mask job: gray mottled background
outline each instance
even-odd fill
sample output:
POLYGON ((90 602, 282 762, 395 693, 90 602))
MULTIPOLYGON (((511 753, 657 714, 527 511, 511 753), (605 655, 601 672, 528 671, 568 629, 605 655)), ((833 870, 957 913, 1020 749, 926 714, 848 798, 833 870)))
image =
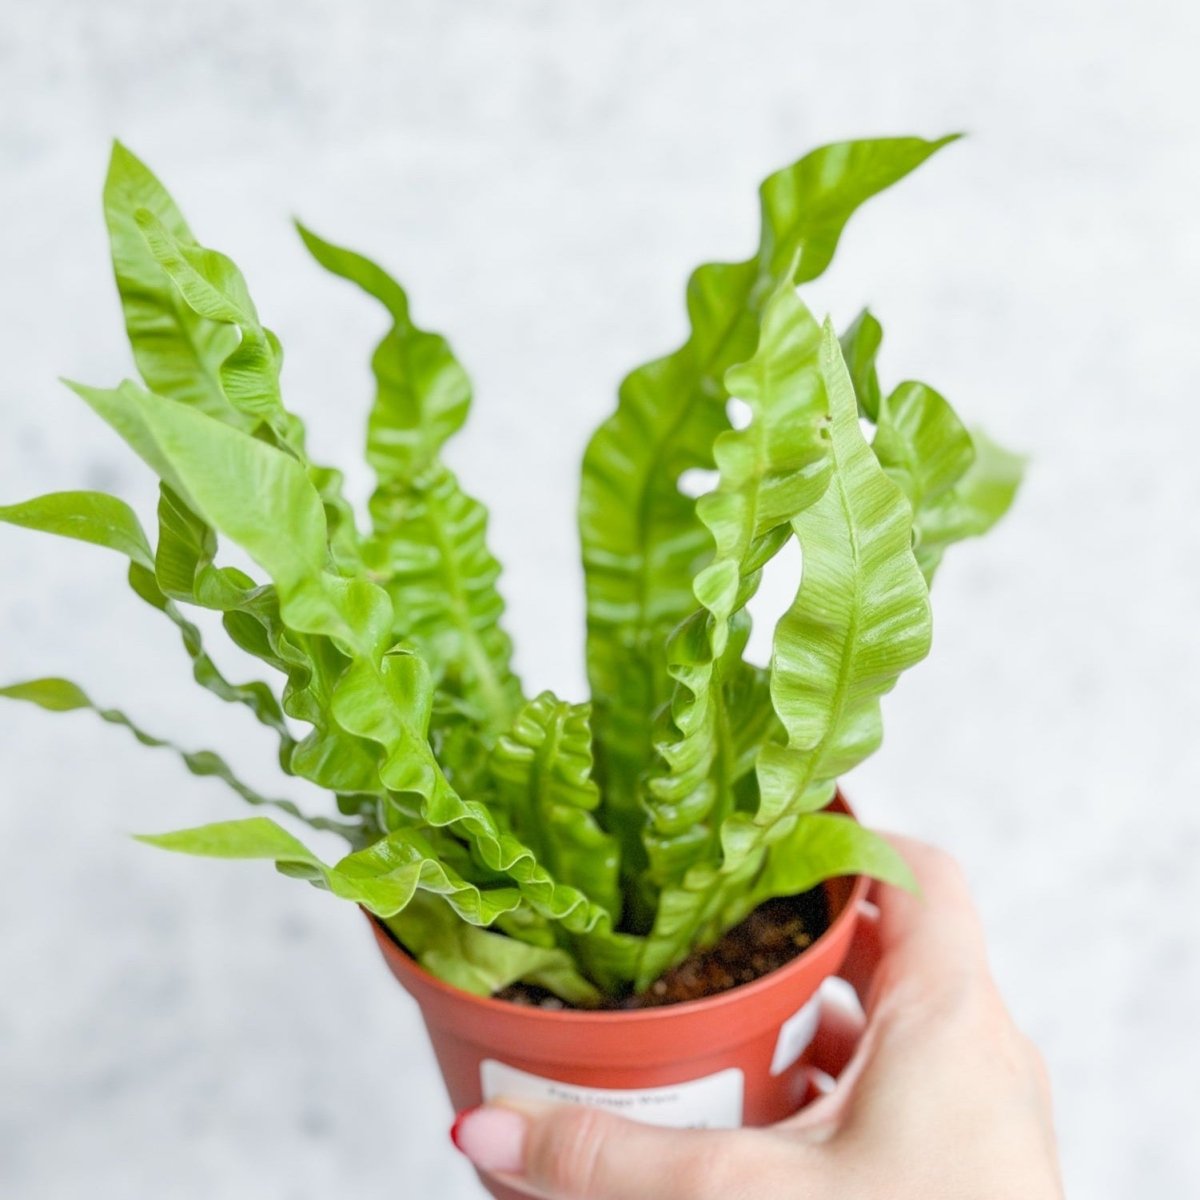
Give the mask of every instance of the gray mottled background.
MULTIPOLYGON (((289 213, 378 255, 410 285, 421 322, 450 332, 479 385, 477 409, 454 459, 489 506, 526 684, 581 694, 581 598, 572 518, 579 452, 625 369, 681 339, 683 278, 697 260, 749 252, 758 178, 820 141, 875 132, 973 133, 854 220, 832 274, 808 298, 843 322, 867 299, 886 322, 885 375, 926 377, 999 437, 1033 454, 1027 490, 1002 532, 953 554, 938 582, 936 651, 887 702, 887 746, 849 785, 867 818, 943 841, 963 858, 975 884, 1007 997, 1052 1064, 1068 1183, 1079 1198, 1200 1194, 1196 1125, 1200 818, 1199 473, 1200 101, 1195 64, 1200 8, 1184 0, 1085 0, 628 3, 262 0, 258 3, 0 2, 0 500, 76 485, 111 489, 148 512, 155 495, 145 472, 54 377, 109 384, 130 370, 109 275, 98 197, 110 135, 120 134, 169 181, 202 237, 236 257, 288 351, 285 385, 322 457, 355 462, 368 390, 367 353, 383 322, 367 303, 311 266, 288 225, 289 213)), ((134 845, 124 835, 236 814, 237 802, 86 715, 57 718, 7 705, 0 720, 0 1193, 11 1198, 471 1197, 479 1191, 444 1139, 449 1115, 412 1005, 385 973, 356 912, 262 867, 181 861, 134 845)), ((107 553, 0 529, 0 677, 62 672, 190 745, 220 745, 253 780, 276 787, 266 735, 194 687, 171 630, 138 604, 107 553)), ((762 611, 781 604, 789 582, 773 578, 762 611)))

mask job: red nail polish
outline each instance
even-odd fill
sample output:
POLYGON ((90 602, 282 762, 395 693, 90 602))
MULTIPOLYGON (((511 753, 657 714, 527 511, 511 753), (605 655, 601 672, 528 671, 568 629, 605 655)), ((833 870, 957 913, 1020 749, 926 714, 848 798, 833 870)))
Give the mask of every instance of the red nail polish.
POLYGON ((469 1115, 477 1110, 480 1106, 476 1105, 463 1109, 457 1113, 450 1130, 450 1138, 455 1147, 461 1152, 463 1148, 460 1141, 459 1132, 462 1124, 469 1115))

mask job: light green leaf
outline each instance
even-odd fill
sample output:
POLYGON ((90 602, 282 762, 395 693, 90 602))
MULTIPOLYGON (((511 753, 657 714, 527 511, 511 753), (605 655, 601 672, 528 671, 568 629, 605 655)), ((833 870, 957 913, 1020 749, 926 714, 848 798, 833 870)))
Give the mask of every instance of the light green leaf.
POLYGON ((446 441, 463 425, 471 402, 471 384, 445 338, 413 324, 405 290, 376 264, 360 254, 328 243, 301 226, 300 234, 316 261, 333 273, 354 283, 385 306, 393 322, 371 358, 377 391, 368 422, 367 457, 379 481, 369 503, 375 530, 363 553, 367 568, 393 599, 396 636, 414 644, 436 674, 440 688, 479 709, 486 734, 493 735, 510 724, 523 698, 511 665, 512 642, 499 624, 505 607, 496 586, 501 569, 486 544, 487 513, 481 504, 466 494, 439 456, 446 441))
POLYGON ((882 737, 878 699, 895 685, 899 675, 927 655, 932 635, 928 595, 911 550, 912 511, 901 491, 880 467, 859 429, 854 394, 834 337, 827 328, 821 367, 830 399, 835 470, 828 492, 793 522, 804 555, 803 578, 796 600, 776 627, 771 666, 773 704, 789 736, 786 747, 766 747, 759 761, 761 802, 755 823, 767 826, 798 802, 805 808, 820 808, 831 799, 834 781, 874 750, 882 737))
POLYGON ((196 315, 208 321, 225 326, 239 335, 233 348, 217 367, 223 394, 238 413, 271 429, 280 443, 303 458, 303 430, 299 422, 284 410, 278 378, 283 355, 277 338, 261 324, 242 275, 230 259, 216 251, 206 249, 192 241, 182 241, 173 236, 169 228, 149 209, 139 209, 133 216, 156 262, 169 277, 186 306, 196 315))
POLYGON ((157 476, 188 504, 193 504, 184 486, 160 448, 143 415, 144 402, 152 394, 135 382, 125 379, 115 389, 96 388, 69 380, 62 381, 111 427, 157 476))
POLYGON ((151 390, 248 429, 253 423, 230 406, 220 383, 219 366, 237 346, 238 334, 233 327, 198 316, 182 299, 165 271, 153 256, 136 221, 136 212, 150 212, 179 243, 196 245, 195 239, 173 200, 147 167, 121 143, 114 142, 104 193, 104 211, 110 239, 113 265, 129 338, 139 371, 151 390))
POLYGON ((725 371, 753 354, 763 304, 785 278, 801 284, 820 275, 829 263, 846 222, 862 203, 901 179, 952 139, 893 138, 842 143, 819 149, 770 177, 760 189, 762 225, 758 251, 744 263, 707 263, 695 272, 688 284, 689 339, 675 353, 634 370, 622 383, 616 413, 598 429, 585 454, 579 515, 587 595, 587 659, 597 739, 597 771, 605 797, 606 822, 621 834, 624 869, 635 874, 642 869, 640 777, 650 759, 655 715, 673 690, 666 659, 667 635, 695 608, 691 581, 711 551, 711 539, 690 498, 678 490, 684 471, 713 468, 713 440, 727 428, 725 371))
POLYGON ((467 880, 455 869, 442 860, 442 853, 423 832, 413 829, 398 829, 371 845, 342 859, 328 874, 328 884, 335 894, 362 904, 379 917, 392 918, 408 905, 418 890, 441 896, 459 918, 476 925, 489 925, 521 905, 522 899, 518 888, 503 885, 484 889, 467 880))
POLYGON ((166 402, 148 393, 136 393, 133 399, 162 456, 171 464, 195 510, 249 553, 284 591, 323 569, 326 556, 326 525, 323 505, 302 464, 295 458, 195 410, 166 402), (192 441, 203 441, 203 452, 193 453, 192 441))
POLYGON ((818 812, 805 815, 790 833, 774 845, 767 866, 755 882, 750 901, 754 906, 774 897, 798 895, 829 879, 844 876, 864 875, 915 892, 917 885, 911 869, 897 850, 881 836, 843 813, 818 812))
POLYGON ((155 560, 139 521, 127 504, 112 496, 94 492, 65 492, 44 496, 16 505, 0 507, 0 520, 30 529, 84 541, 115 550, 130 559, 129 582, 134 591, 150 605, 160 610, 177 626, 190 659, 196 681, 224 701, 246 705, 261 722, 277 732, 281 740, 281 760, 285 768, 293 743, 278 702, 268 686, 259 681, 237 686, 226 680, 204 649, 200 631, 186 619, 160 589, 153 573, 155 560))
POLYGON ((596 824, 594 813, 599 804, 599 790, 592 776, 590 706, 560 701, 547 690, 524 706, 509 731, 501 736, 491 756, 491 772, 498 786, 496 802, 512 829, 557 879, 578 888, 610 913, 614 922, 619 918, 621 905, 618 883, 618 855, 615 841, 596 824))
POLYGON ((970 434, 942 395, 922 383, 910 382, 900 384, 881 405, 873 448, 880 462, 906 494, 914 513, 914 543, 917 560, 929 583, 948 546, 961 539, 986 533, 1010 508, 1023 473, 1025 460, 998 447, 981 433, 970 434))
POLYGON ((487 513, 481 504, 462 491, 453 472, 439 463, 412 486, 391 484, 374 495, 375 535, 364 548, 364 563, 393 599, 396 636, 413 643, 434 669, 442 691, 477 709, 488 744, 511 721, 521 701, 520 684, 510 666, 512 642, 500 624, 505 605, 495 586, 501 569, 486 545, 487 513))
POLYGON ((0 520, 10 524, 79 540, 115 550, 141 566, 152 569, 153 561, 148 542, 134 511, 118 498, 99 492, 76 491, 49 494, 21 503, 0 507, 0 520))
POLYGON ((407 294, 398 282, 366 256, 328 242, 297 222, 298 233, 316 261, 328 271, 353 283, 384 305, 394 324, 373 352, 372 366, 378 388, 369 418, 366 456, 382 487, 394 481, 410 485, 434 465, 446 441, 463 426, 472 401, 471 383, 444 336, 420 329, 411 319, 407 294))
POLYGON ((940 500, 962 477, 974 460, 975 453, 971 437, 945 399, 929 386, 915 382, 905 382, 895 389, 881 405, 873 448, 880 463, 905 494, 914 512, 919 539, 921 514, 940 500))
POLYGON ((787 733, 787 743, 764 745, 757 762, 759 801, 754 814, 733 813, 721 828, 722 857, 718 863, 693 866, 679 887, 665 889, 639 972, 639 985, 645 985, 695 945, 707 944, 754 908, 754 879, 801 822, 832 799, 837 778, 870 754, 881 741, 880 697, 893 687, 900 673, 922 659, 929 649, 931 630, 927 588, 912 551, 912 513, 905 496, 880 465, 862 435, 853 388, 832 329, 826 325, 821 352, 821 375, 830 402, 833 472, 829 486, 817 502, 800 512, 792 522, 803 552, 803 577, 797 597, 776 627, 770 670, 773 705, 787 733))
POLYGON ((331 551, 338 562, 353 565, 357 560, 357 537, 352 510, 341 494, 342 474, 308 460, 303 422, 283 406, 279 384, 282 350, 274 333, 261 324, 244 278, 230 258, 200 245, 164 187, 130 151, 115 143, 105 190, 105 209, 116 274, 131 343, 140 372, 152 390, 289 449, 305 466, 325 505, 331 551))
POLYGON ((393 918, 410 904, 419 888, 440 895, 460 916, 478 923, 489 923, 520 904, 520 895, 514 888, 479 889, 439 863, 421 834, 412 830, 399 831, 329 867, 284 829, 267 818, 248 818, 155 835, 138 835, 137 840, 166 850, 200 856, 230 859, 265 859, 274 861, 284 873, 319 884, 341 898, 359 904, 381 918, 393 918))
POLYGON ((999 446, 978 429, 971 433, 975 459, 953 488, 918 512, 916 554, 927 579, 931 579, 947 547, 960 540, 985 534, 1005 515, 1011 506, 1024 474, 1026 459, 999 446))
POLYGON ((586 1007, 598 1002, 601 993, 582 975, 569 954, 560 948, 537 946, 464 922, 438 897, 418 894, 406 909, 385 923, 424 969, 444 981, 476 995, 489 996, 518 981, 546 988, 571 1003, 586 1007))
POLYGON ((258 817, 212 823, 202 826, 160 834, 135 835, 135 840, 159 848, 188 855, 228 859, 265 859, 324 869, 322 862, 296 838, 270 819, 258 817))
POLYGON ((914 541, 917 560, 929 584, 947 547, 957 540, 986 533, 1010 508, 1023 473, 1024 460, 989 441, 982 433, 970 434, 945 398, 923 383, 905 381, 883 400, 874 364, 883 335, 878 321, 865 309, 840 340, 862 414, 878 424, 872 448, 885 468, 904 491, 914 511, 914 541))
POLYGON ((860 414, 873 422, 878 420, 881 392, 876 367, 876 360, 882 341, 883 332, 880 322, 865 308, 841 336, 840 343, 842 351, 858 402, 860 414))
POLYGON ((283 452, 190 409, 151 397, 138 397, 144 421, 204 520, 237 542, 274 578, 283 623, 298 634, 328 639, 338 652, 330 685, 330 707, 339 727, 360 741, 376 743, 381 751, 379 778, 392 797, 416 797, 415 809, 397 803, 385 814, 391 830, 415 817, 433 827, 449 827, 470 842, 487 868, 508 875, 537 913, 564 924, 568 932, 585 932, 610 921, 607 913, 575 888, 557 882, 520 840, 499 830, 485 804, 458 796, 434 757, 428 738, 434 686, 427 666, 407 648, 391 646, 392 612, 386 592, 363 578, 344 578, 325 569, 318 500, 298 463, 283 452))
POLYGON ((312 827, 347 834, 354 832, 340 822, 318 817, 309 817, 290 801, 266 797, 242 782, 220 756, 209 750, 187 751, 170 741, 148 733, 119 710, 97 706, 79 686, 63 678, 48 677, 0 687, 0 697, 30 702, 47 711, 62 713, 85 709, 93 712, 105 722, 126 728, 143 746, 169 749, 180 758, 190 773, 198 777, 213 777, 222 781, 244 800, 252 805, 276 808, 302 820, 312 827))
POLYGON ((651 779, 647 801, 651 820, 646 836, 652 879, 660 886, 676 884, 691 866, 718 851, 721 825, 737 808, 738 752, 733 740, 737 714, 727 706, 726 680, 736 672, 750 627, 744 607, 757 590, 764 566, 792 535, 791 523, 826 491, 832 470, 828 429, 829 410, 818 362, 822 331, 786 281, 767 305, 757 352, 748 362, 727 372, 724 387, 746 405, 750 418, 746 427, 721 434, 714 445, 719 484, 697 502, 697 511, 715 546, 714 560, 695 577, 693 591, 700 608, 677 629, 669 645, 669 669, 677 684, 671 707, 671 735, 656 743, 665 767, 651 779))
MULTIPOLYGON (((385 793, 378 778, 376 749, 340 730, 332 713, 332 691, 346 664, 341 652, 284 627, 274 587, 260 587, 241 572, 212 565, 217 540, 210 523, 196 514, 200 507, 158 441, 146 412, 183 415, 174 437, 188 440, 188 416, 206 433, 220 424, 165 400, 128 381, 115 390, 70 386, 115 430, 163 481, 159 510, 159 544, 155 558, 156 578, 134 566, 129 583, 150 603, 160 607, 164 588, 174 597, 225 613, 225 628, 238 646, 288 675, 282 706, 287 715, 313 725, 313 731, 294 749, 286 742, 280 751, 283 768, 339 793, 385 793)), ((250 449, 238 442, 238 448, 282 470, 304 503, 307 494, 294 466, 279 468, 276 459, 289 457, 264 443, 245 437, 250 449)), ((252 522, 259 505, 251 479, 236 479, 243 522, 252 522)), ((258 538, 269 547, 272 531, 264 525, 258 538)), ((179 625, 178 612, 170 605, 163 610, 179 625)), ((228 441, 215 451, 217 457, 228 449, 228 441)), ((215 502, 222 501, 219 480, 215 502)), ((309 551, 318 553, 314 540, 309 551)))

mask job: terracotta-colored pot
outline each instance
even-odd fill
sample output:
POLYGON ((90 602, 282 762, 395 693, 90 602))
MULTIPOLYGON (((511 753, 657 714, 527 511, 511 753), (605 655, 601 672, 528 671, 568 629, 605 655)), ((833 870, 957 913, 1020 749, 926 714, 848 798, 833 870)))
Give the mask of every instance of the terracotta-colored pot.
MULTIPOLYGON (((787 965, 753 982, 701 1000, 642 1010, 593 1012, 529 1008, 466 993, 424 972, 379 922, 371 923, 388 966, 419 1006, 456 1112, 502 1095, 601 1105, 623 1115, 657 1124, 713 1128, 770 1124, 788 1116, 800 1106, 808 1083, 803 1068, 817 1021, 818 988, 842 967, 852 944, 868 880, 857 876, 826 883, 831 922, 825 933, 787 965)), ((519 1200, 518 1194, 485 1178, 483 1183, 498 1200, 519 1200)))

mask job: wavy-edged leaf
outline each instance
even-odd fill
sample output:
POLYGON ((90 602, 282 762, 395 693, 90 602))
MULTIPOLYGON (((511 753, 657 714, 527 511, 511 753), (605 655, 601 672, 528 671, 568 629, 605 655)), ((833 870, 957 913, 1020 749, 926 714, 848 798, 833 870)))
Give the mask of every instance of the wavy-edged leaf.
POLYGON ((384 305, 393 323, 371 357, 377 389, 368 422, 366 455, 378 478, 369 504, 375 530, 363 553, 366 566, 393 598, 396 635, 415 644, 449 692, 478 707, 484 729, 493 735, 509 725, 522 701, 521 687, 511 667, 512 644, 500 623, 505 606, 496 586, 501 569, 486 543, 487 512, 478 501, 466 494, 439 456, 443 445, 464 423, 472 400, 471 383, 443 335, 420 329, 411 319, 407 294, 400 284, 365 256, 333 244, 298 225, 302 239, 316 261, 332 273, 351 282, 384 305))
POLYGON ((933 509, 964 475, 974 460, 975 452, 971 437, 943 396, 925 384, 910 381, 901 384, 882 401, 872 447, 880 463, 905 494, 913 511, 917 546, 921 544, 922 515, 933 509))
POLYGON ((595 714, 598 772, 605 795, 606 822, 620 834, 626 869, 636 872, 641 868, 639 777, 651 757, 653 718, 672 690, 664 652, 669 633, 695 608, 690 581, 712 547, 710 536, 678 482, 685 470, 711 468, 713 440, 728 427, 724 371, 753 354, 763 303, 788 275, 798 284, 815 278, 828 266, 846 221, 863 202, 904 177, 952 139, 892 138, 841 143, 821 148, 768 178, 760 190, 762 228, 758 252, 744 263, 709 263, 697 269, 688 284, 689 339, 675 353, 635 369, 621 385, 617 410, 597 431, 585 454, 579 516, 587 595, 587 663, 595 714))
POLYGON ((772 705, 770 693, 770 671, 766 668, 743 661, 732 666, 725 684, 725 706, 731 717, 730 729, 733 760, 732 778, 737 811, 753 811, 757 804, 758 788, 755 770, 759 753, 765 744, 786 742, 786 733, 772 705))
POLYGON ((858 402, 860 414, 873 422, 878 420, 881 397, 881 390, 876 367, 876 361, 882 342, 883 331, 879 322, 868 309, 864 309, 840 337, 840 345, 858 402))
POLYGON ((276 336, 261 323, 242 274, 229 258, 192 240, 179 240, 151 210, 139 209, 132 216, 155 260, 169 278, 183 302, 195 315, 237 334, 232 350, 216 366, 222 391, 237 413, 271 429, 278 443, 303 457, 303 429, 297 418, 284 410, 279 380, 283 352, 276 336))
POLYGON ((489 996, 516 982, 544 987, 569 1002, 586 1008, 599 1002, 599 990, 580 973, 571 955, 559 947, 534 945, 463 921, 441 898, 418 894, 403 911, 385 922, 400 941, 426 970, 444 981, 476 995, 489 996))
POLYGON ((894 686, 900 674, 926 656, 931 636, 928 590, 912 550, 913 513, 902 491, 882 468, 860 430, 857 403, 835 334, 826 324, 819 363, 830 406, 833 476, 822 497, 791 521, 803 552, 803 577, 796 597, 775 628, 771 665, 771 690, 774 707, 787 733, 787 743, 764 745, 757 762, 759 801, 753 814, 733 813, 721 829, 722 857, 718 865, 704 864, 690 869, 681 886, 664 890, 638 978, 644 986, 694 945, 707 943, 750 912, 758 896, 752 885, 764 865, 806 817, 830 802, 839 777, 876 749, 881 739, 880 698, 894 686))
POLYGON ((818 360, 822 331, 787 281, 765 308, 758 348, 751 359, 727 372, 724 387, 744 403, 750 416, 746 427, 719 435, 713 451, 719 474, 717 488, 697 500, 696 510, 715 546, 713 559, 695 578, 693 589, 699 608, 674 633, 669 650, 669 669, 677 684, 671 707, 672 735, 656 744, 665 768, 650 780, 647 802, 651 820, 645 838, 654 882, 661 886, 677 883, 690 866, 718 850, 721 825, 737 808, 736 786, 739 760, 733 732, 737 716, 727 705, 726 679, 736 671, 750 626, 743 609, 758 588, 764 566, 792 535, 792 521, 823 494, 831 477, 829 411, 818 360))
POLYGON ((86 491, 69 491, 43 495, 15 505, 0 506, 0 520, 13 525, 83 541, 115 550, 145 568, 152 568, 153 560, 148 541, 135 513, 124 501, 105 493, 86 491))
MULTIPOLYGON (((332 690, 346 663, 337 649, 284 628, 274 586, 260 586, 239 570, 213 565, 217 542, 213 528, 195 512, 198 506, 159 444, 145 416, 146 408, 167 403, 127 380, 116 389, 99 389, 73 383, 69 385, 160 476, 159 539, 152 575, 135 565, 130 572, 130 584, 149 602, 159 607, 162 594, 222 612, 227 632, 239 647, 288 675, 281 706, 287 715, 314 726, 302 742, 280 748, 283 768, 339 793, 382 795, 386 790, 377 777, 377 750, 340 730, 332 712, 332 690)), ((248 520, 257 500, 245 504, 248 520)), ((164 609, 174 621, 177 615, 173 606, 164 609)))
POLYGON ((914 511, 914 543, 917 560, 929 584, 949 544, 986 533, 1010 508, 1023 474, 1025 459, 997 446, 980 431, 968 432, 946 399, 925 383, 904 381, 883 400, 874 364, 882 338, 882 326, 866 309, 840 338, 861 413, 878 424, 872 446, 882 465, 904 491, 914 511))
POLYGON ((442 853, 420 830, 397 828, 375 843, 344 858, 331 869, 328 878, 331 889, 342 898, 357 899, 349 890, 359 888, 365 895, 370 888, 384 884, 395 890, 386 911, 380 905, 358 900, 381 917, 393 917, 410 903, 417 891, 426 892, 442 897, 458 917, 475 925, 490 925, 523 904, 518 888, 509 885, 481 888, 446 863, 442 853))
POLYGON ((124 380, 114 388, 99 388, 64 378, 63 383, 117 433, 143 462, 186 503, 194 507, 181 481, 160 449, 142 414, 142 399, 150 394, 143 386, 131 380, 124 380))
POLYGON ((114 142, 104 189, 104 212, 109 234, 113 266, 130 343, 139 372, 152 390, 248 429, 254 423, 236 411, 225 396, 219 377, 219 367, 237 345, 238 332, 227 324, 211 321, 195 313, 181 298, 167 274, 152 254, 134 216, 140 211, 150 212, 179 242, 195 245, 195 239, 178 207, 147 166, 119 142, 114 142))
POLYGON ((412 483, 435 463, 446 441, 463 427, 473 398, 470 380, 443 335, 423 330, 412 321, 406 290, 382 268, 360 253, 330 243, 297 222, 297 230, 314 259, 329 272, 356 285, 383 305, 394 323, 374 351, 371 364, 378 390, 368 420, 366 456, 382 487, 390 482, 412 483))
POLYGON ((365 579, 346 579, 326 569, 320 500, 297 460, 204 414, 148 396, 140 399, 143 421, 209 525, 238 542, 273 578, 284 625, 298 633, 326 638, 345 660, 331 694, 332 711, 340 727, 358 739, 376 743, 382 753, 378 775, 392 799, 410 797, 416 805, 397 804, 385 815, 389 821, 411 824, 415 815, 433 827, 448 827, 471 844, 487 868, 508 875, 535 911, 562 924, 568 932, 581 933, 609 923, 608 914, 579 891, 556 881, 522 842, 499 829, 485 805, 458 796, 435 760, 428 739, 434 685, 427 665, 407 647, 391 646, 392 612, 386 592, 365 579), (269 495, 269 519, 262 519, 260 497, 269 495), (259 504, 260 515, 248 515, 259 504))
MULTIPOLYGON (((198 507, 145 415, 153 411, 178 411, 204 420, 203 414, 167 402, 128 380, 113 390, 70 385, 164 481, 159 509, 160 538, 155 560, 156 584, 173 597, 225 612, 225 627, 239 646, 288 674, 283 706, 287 714, 314 725, 314 732, 294 749, 283 766, 333 790, 353 792, 380 788, 372 754, 365 753, 349 739, 331 747, 330 674, 341 674, 338 658, 284 632, 273 589, 260 589, 244 573, 212 565, 217 542, 209 524, 195 514, 198 507)), ((245 488, 268 485, 268 477, 236 479, 243 498, 240 526, 258 529, 259 539, 268 551, 279 530, 287 530, 287 536, 276 544, 275 558, 285 559, 304 534, 296 528, 288 530, 274 504, 288 512, 289 496, 277 492, 269 503, 261 493, 247 495, 245 488), (283 525, 259 524, 264 514, 283 525)), ((305 508, 299 519, 306 520, 308 565, 319 555, 324 560, 324 516, 320 501, 305 508)), ((286 454, 278 453, 269 461, 289 479, 292 496, 308 497, 304 466, 286 454)), ((130 577, 142 596, 157 604, 150 581, 130 577)), ((303 574, 307 567, 302 555, 291 563, 291 572, 303 574)), ((227 426, 231 437, 253 441, 227 426)), ((244 464, 231 470, 251 469, 244 464)))
MULTIPOLYGON (((377 753, 340 729, 332 712, 331 692, 344 667, 344 657, 334 648, 285 629, 274 586, 261 586, 238 569, 215 566, 216 533, 164 484, 160 489, 158 546, 156 550, 154 586, 173 598, 221 612, 225 629, 237 646, 287 675, 282 698, 283 712, 313 727, 299 743, 289 738, 281 749, 282 768, 336 792, 381 795, 385 790, 377 777, 377 753)), ((375 823, 364 815, 363 836, 370 836, 375 823)), ((349 802, 349 811, 367 812, 361 801, 349 802)))
POLYGON ((495 586, 501 569, 485 543, 487 516, 484 506, 462 491, 453 472, 439 463, 411 486, 390 485, 372 498, 376 534, 364 547, 364 563, 393 599, 396 635, 416 645, 436 673, 441 689, 476 709, 480 726, 492 737, 510 723, 521 702, 521 686, 510 666, 512 642, 500 623, 505 606, 495 586))
POLYGON ((594 817, 601 796, 592 775, 592 743, 589 705, 562 701, 546 690, 523 707, 510 730, 500 737, 491 755, 491 772, 498 786, 496 801, 514 833, 525 842, 558 880, 578 888, 610 913, 615 924, 621 907, 618 877, 618 852, 614 839, 600 828, 594 817))
POLYGON ((171 473, 182 481, 181 493, 189 497, 190 507, 208 523, 243 547, 270 576, 282 593, 302 588, 323 571, 326 560, 326 521, 320 496, 309 480, 303 464, 293 456, 250 437, 199 412, 168 403, 150 393, 138 390, 131 397, 160 454, 171 464, 171 473), (213 507, 220 510, 221 521, 213 520, 213 507))
POLYGON ((479 924, 489 924, 521 903, 515 888, 481 890, 438 862, 422 834, 413 830, 396 831, 371 846, 351 854, 330 867, 282 827, 267 818, 247 818, 154 835, 138 835, 136 840, 162 849, 199 856, 229 859, 264 859, 274 861, 283 872, 324 886, 340 898, 359 904, 381 918, 393 918, 410 904, 419 889, 440 895, 460 916, 479 924))
POLYGON ((1007 513, 1014 500, 1024 474, 1026 459, 999 446, 978 429, 970 434, 974 454, 972 462, 953 487, 917 510, 915 555, 927 580, 931 580, 947 548, 960 540, 985 534, 1007 513))
POLYGON ((79 686, 68 680, 56 677, 48 677, 0 687, 0 696, 32 703, 47 711, 62 713, 88 709, 107 723, 126 728, 143 746, 167 749, 175 753, 194 776, 218 778, 248 803, 258 806, 269 806, 283 811, 315 828, 351 835, 354 831, 342 823, 325 818, 308 816, 290 801, 265 796, 241 781, 219 755, 210 750, 188 751, 169 740, 160 738, 148 733, 119 710, 96 705, 79 686))
POLYGON ((197 682, 222 700, 247 706, 261 723, 276 731, 281 740, 280 761, 286 770, 293 742, 276 697, 266 684, 256 681, 240 685, 228 682, 205 651, 199 629, 186 619, 159 587, 154 574, 155 559, 146 536, 133 510, 118 498, 99 492, 73 491, 44 495, 19 504, 0 507, 0 521, 42 532, 92 543, 118 552, 130 560, 128 577, 131 588, 147 603, 163 612, 178 628, 197 682))
POLYGON ((352 510, 341 494, 342 477, 339 471, 310 462, 306 452, 303 422, 283 406, 279 384, 282 350, 275 334, 261 324, 244 278, 230 258, 200 245, 170 195, 145 165, 119 142, 114 145, 103 197, 114 267, 131 344, 139 369, 151 390, 280 444, 304 461, 326 507, 331 551, 338 562, 351 566, 357 562, 357 534, 352 510))
POLYGON ((748 903, 753 907, 774 897, 800 894, 831 878, 858 875, 865 875, 912 892, 918 890, 915 877, 903 857, 889 842, 848 815, 829 812, 806 813, 790 833, 774 844, 767 865, 756 881, 748 903))

